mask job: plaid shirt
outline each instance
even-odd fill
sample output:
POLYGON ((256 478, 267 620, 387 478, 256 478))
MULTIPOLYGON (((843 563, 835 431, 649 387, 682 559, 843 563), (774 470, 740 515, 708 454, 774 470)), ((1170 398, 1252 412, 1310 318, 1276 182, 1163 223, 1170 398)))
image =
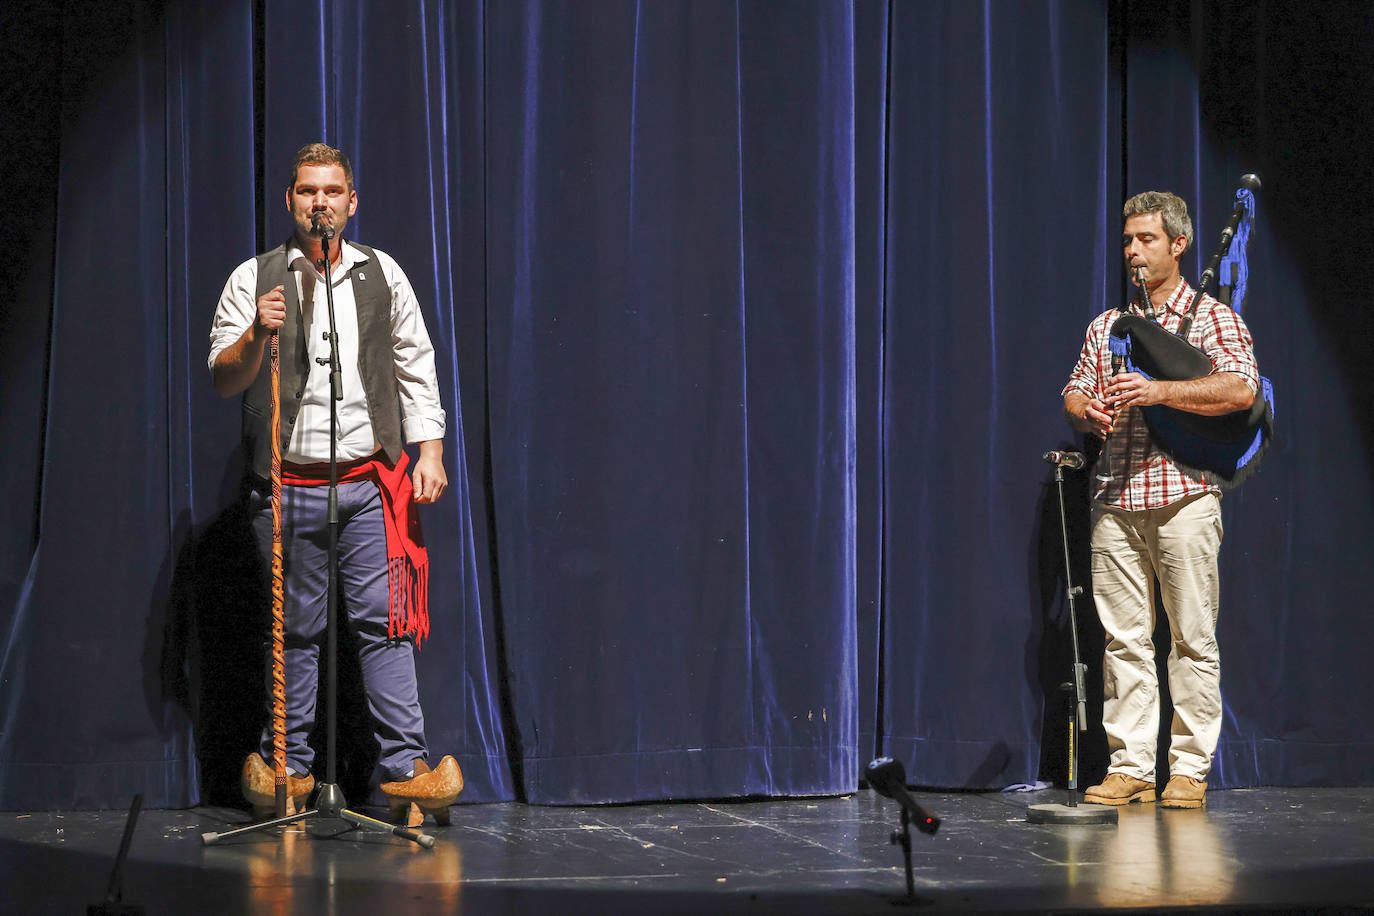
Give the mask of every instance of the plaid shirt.
MULTIPOLYGON (((1204 482, 1199 475, 1184 471, 1154 445, 1141 410, 1132 406, 1119 415, 1102 461, 1109 460, 1113 481, 1097 482, 1094 498, 1112 507, 1132 511, 1162 508, 1185 498, 1220 489, 1204 482)), ((1231 372, 1243 378, 1252 392, 1259 392, 1259 377, 1250 333, 1238 314, 1209 296, 1203 296, 1187 340, 1208 354, 1216 372, 1231 372)), ((1108 344, 1111 326, 1119 315, 1115 308, 1098 316, 1089 326, 1081 355, 1061 395, 1077 390, 1090 398, 1100 398, 1111 376, 1111 356, 1108 344)), ((1158 321, 1168 332, 1177 333, 1196 293, 1187 282, 1182 280, 1157 315, 1158 321)), ((1141 315, 1139 307, 1133 303, 1130 312, 1141 315)))

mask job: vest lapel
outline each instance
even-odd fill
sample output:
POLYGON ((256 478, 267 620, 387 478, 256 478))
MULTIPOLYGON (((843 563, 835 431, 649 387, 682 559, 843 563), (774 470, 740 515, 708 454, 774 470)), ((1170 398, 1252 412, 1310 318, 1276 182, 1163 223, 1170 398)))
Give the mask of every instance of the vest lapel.
POLYGON ((304 338, 307 343, 307 354, 313 320, 313 312, 314 290, 316 283, 315 272, 304 256, 299 256, 292 262, 292 266, 300 278, 301 299, 299 303, 301 324, 304 331, 304 338))

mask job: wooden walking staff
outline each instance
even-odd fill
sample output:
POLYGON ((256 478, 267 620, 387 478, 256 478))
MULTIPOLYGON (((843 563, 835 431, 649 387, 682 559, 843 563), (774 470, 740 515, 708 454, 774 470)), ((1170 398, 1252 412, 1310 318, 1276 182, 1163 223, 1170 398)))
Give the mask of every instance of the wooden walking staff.
POLYGON ((270 338, 270 420, 271 454, 270 476, 272 521, 272 640, 273 758, 275 774, 275 805, 277 818, 288 814, 284 651, 284 583, 282 537, 282 482, 280 428, 280 362, 279 331, 273 328, 270 338))

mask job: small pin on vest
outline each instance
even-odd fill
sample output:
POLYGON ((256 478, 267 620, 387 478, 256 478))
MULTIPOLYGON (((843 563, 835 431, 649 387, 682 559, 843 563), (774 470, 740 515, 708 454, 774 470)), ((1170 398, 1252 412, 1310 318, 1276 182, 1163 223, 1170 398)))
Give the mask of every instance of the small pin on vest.
POLYGON ((362 281, 366 279, 365 274, 365 272, 361 271, 359 273, 359 280, 362 281))

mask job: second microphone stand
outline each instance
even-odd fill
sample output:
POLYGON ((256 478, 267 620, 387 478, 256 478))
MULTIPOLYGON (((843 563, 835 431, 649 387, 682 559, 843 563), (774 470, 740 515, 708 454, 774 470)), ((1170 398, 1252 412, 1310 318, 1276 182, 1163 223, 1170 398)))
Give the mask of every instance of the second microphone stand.
POLYGON ((302 812, 219 833, 202 834, 203 845, 210 845, 235 836, 311 819, 329 819, 345 822, 339 830, 318 829, 319 834, 330 837, 359 827, 384 832, 415 842, 425 848, 433 848, 434 837, 406 827, 390 824, 349 809, 337 779, 336 747, 337 743, 338 561, 338 477, 337 454, 338 403, 343 397, 342 376, 333 296, 329 246, 335 231, 322 222, 317 224, 323 256, 316 266, 324 279, 329 328, 323 335, 330 348, 328 356, 315 359, 320 366, 329 366, 331 391, 327 553, 328 571, 325 662, 326 732, 326 777, 316 792, 314 807, 302 812))
POLYGON ((1045 457, 1054 463, 1057 491, 1072 653, 1072 680, 1061 685, 1061 690, 1072 699, 1068 725, 1068 791, 1067 804, 1050 803, 1028 806, 1027 820, 1032 823, 1114 824, 1118 822, 1118 813, 1115 807, 1097 805, 1079 806, 1078 775, 1079 752, 1082 735, 1086 733, 1086 665, 1081 662, 1075 601, 1083 592, 1082 586, 1074 585, 1064 490, 1064 471, 1066 464, 1082 468, 1084 461, 1083 454, 1075 452, 1049 452, 1045 457))

